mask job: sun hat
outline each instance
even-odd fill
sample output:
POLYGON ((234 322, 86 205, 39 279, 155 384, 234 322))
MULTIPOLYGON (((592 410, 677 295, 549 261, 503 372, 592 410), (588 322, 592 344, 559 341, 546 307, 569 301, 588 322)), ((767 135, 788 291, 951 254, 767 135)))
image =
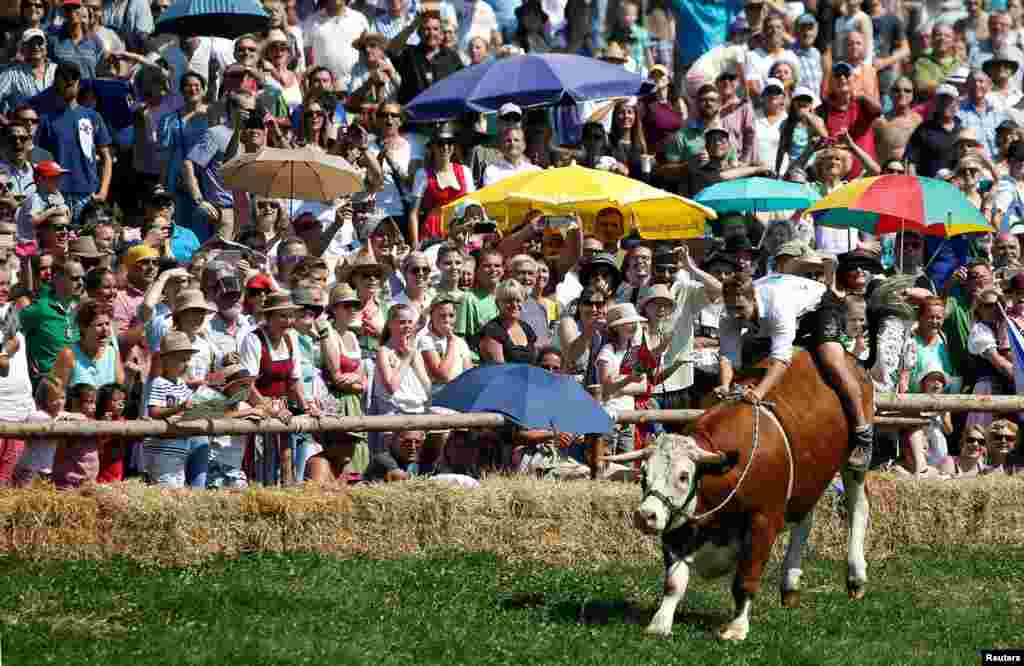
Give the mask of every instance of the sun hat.
POLYGON ((366 31, 351 44, 354 49, 361 50, 371 46, 377 46, 384 47, 388 42, 388 38, 381 33, 366 31))
POLYGON ((68 255, 86 259, 97 259, 101 258, 105 255, 99 251, 92 236, 80 236, 71 242, 68 251, 68 255))
POLYGON ((187 289, 180 292, 174 302, 173 313, 176 314, 188 310, 202 310, 208 312, 216 312, 216 309, 210 306, 207 302, 202 292, 197 289, 187 289))
POLYGON ((777 90, 782 93, 785 93, 785 86, 781 80, 775 77, 766 79, 762 91, 762 96, 767 94, 770 89, 777 90))
POLYGON ((498 115, 499 118, 503 118, 506 116, 515 114, 521 117, 524 115, 521 107, 513 103, 509 102, 504 104, 499 108, 498 115))
POLYGON ((667 286, 663 284, 658 284, 653 286, 642 289, 638 296, 638 306, 640 311, 644 311, 649 302, 656 301, 665 301, 672 307, 675 303, 667 286))
POLYGON ((978 139, 977 133, 974 128, 966 127, 959 130, 959 131, 954 142, 954 146, 964 142, 975 146, 979 146, 981 145, 978 139))
POLYGON ((812 89, 806 86, 797 86, 793 94, 793 99, 805 98, 809 98, 814 106, 818 106, 819 102, 818 98, 812 89))
POLYGON ((201 350, 194 347, 192 342, 187 334, 181 331, 173 330, 164 335, 161 341, 160 348, 160 354, 163 355, 174 353, 183 352, 195 353, 201 350))
POLYGON ((976 316, 976 312, 981 306, 996 303, 998 303, 1003 293, 997 287, 987 287, 981 291, 979 295, 975 299, 972 305, 971 310, 972 317, 976 316))
POLYGON ((240 364, 235 364, 224 367, 223 372, 225 380, 221 390, 226 391, 232 385, 247 381, 255 380, 256 378, 248 369, 240 364))
POLYGON ((942 380, 944 385, 948 385, 949 381, 949 377, 941 367, 930 366, 932 367, 927 368, 921 376, 918 382, 919 385, 923 385, 927 379, 936 375, 942 380))
POLYGON ((266 312, 290 310, 298 309, 298 306, 292 301, 291 296, 288 292, 280 291, 269 293, 265 298, 264 305, 261 312, 266 312))
POLYGON ((1011 76, 1015 75, 1020 67, 1020 63, 1024 58, 1024 52, 1015 47, 1007 45, 1002 48, 995 51, 993 57, 983 63, 982 66, 983 71, 991 76, 990 70, 997 64, 1007 64, 1012 66, 1012 71, 1011 76))
POLYGON ((635 307, 632 303, 620 303, 609 308, 607 315, 607 324, 609 328, 634 323, 643 323, 648 321, 648 319, 638 314, 635 307))
POLYGON ((139 244, 133 246, 126 251, 122 258, 121 263, 126 266, 132 266, 141 261, 149 259, 159 259, 159 253, 156 249, 144 244, 139 244))
POLYGON ((668 70, 666 66, 661 64, 655 64, 650 67, 648 71, 649 78, 655 73, 659 73, 664 76, 668 76, 668 70))
POLYGON ((339 272, 339 279, 344 282, 350 282, 353 277, 358 274, 375 273, 383 279, 383 268, 377 261, 370 246, 366 245, 359 250, 353 259, 347 260, 339 272))
POLYGON ((362 304, 355 290, 347 283, 336 284, 330 293, 329 306, 331 308, 343 303, 349 303, 362 304))

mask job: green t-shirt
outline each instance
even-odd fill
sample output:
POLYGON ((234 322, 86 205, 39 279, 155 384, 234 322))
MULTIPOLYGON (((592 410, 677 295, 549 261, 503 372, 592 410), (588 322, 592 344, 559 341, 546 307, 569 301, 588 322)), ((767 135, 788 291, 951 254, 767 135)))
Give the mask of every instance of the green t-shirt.
POLYGON ((473 289, 466 292, 464 297, 457 310, 455 329, 457 334, 466 340, 473 354, 474 361, 478 359, 479 334, 485 324, 498 316, 498 308, 493 295, 481 289, 473 289))
POLYGON ((66 347, 78 341, 80 334, 77 326, 75 309, 71 304, 60 301, 50 289, 44 289, 37 300, 24 309, 20 314, 20 325, 27 344, 27 353, 30 365, 30 373, 33 383, 50 371, 59 353, 66 347))
MULTIPOLYGON (((676 131, 666 143, 664 149, 665 161, 670 162, 686 162, 695 158, 705 150, 704 130, 703 126, 689 126, 676 131)), ((730 145, 730 150, 726 157, 726 162, 734 162, 737 158, 737 153, 735 147, 730 145)))

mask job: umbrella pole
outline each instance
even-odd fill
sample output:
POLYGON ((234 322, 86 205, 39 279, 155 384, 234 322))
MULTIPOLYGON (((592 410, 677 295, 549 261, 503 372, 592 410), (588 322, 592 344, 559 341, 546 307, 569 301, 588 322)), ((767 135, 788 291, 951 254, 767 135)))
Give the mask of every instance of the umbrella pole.
POLYGON ((902 247, 905 240, 905 218, 901 218, 900 242, 899 263, 898 269, 900 274, 903 275, 903 254, 902 247))

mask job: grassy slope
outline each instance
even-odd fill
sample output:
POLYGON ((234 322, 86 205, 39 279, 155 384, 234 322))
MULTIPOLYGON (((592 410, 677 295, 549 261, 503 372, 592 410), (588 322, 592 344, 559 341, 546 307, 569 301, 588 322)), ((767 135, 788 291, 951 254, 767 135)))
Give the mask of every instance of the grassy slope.
POLYGON ((753 664, 977 664, 977 648, 1018 644, 1024 615, 1024 548, 936 553, 917 552, 873 566, 867 600, 855 605, 845 598, 842 564, 817 560, 807 564, 803 608, 788 612, 778 605, 774 570, 754 611, 751 639, 739 646, 711 641, 708 631, 722 621, 731 603, 724 582, 698 582, 677 614, 675 636, 669 641, 648 639, 640 633, 656 605, 661 583, 658 566, 624 566, 597 572, 526 565, 512 567, 486 555, 439 555, 432 559, 342 561, 314 555, 252 556, 192 569, 142 569, 130 562, 37 564, 0 558, 0 633, 4 665, 59 663, 145 666, 188 664, 633 664, 706 663, 753 664))

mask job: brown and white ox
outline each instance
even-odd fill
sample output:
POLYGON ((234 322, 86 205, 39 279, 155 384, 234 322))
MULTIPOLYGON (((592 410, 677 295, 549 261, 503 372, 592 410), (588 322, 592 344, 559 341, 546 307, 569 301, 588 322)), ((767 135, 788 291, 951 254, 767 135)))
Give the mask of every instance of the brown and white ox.
MULTIPOLYGON (((836 392, 825 382, 808 352, 798 352, 781 383, 766 398, 774 407, 759 407, 758 446, 749 469, 754 439, 754 406, 745 402, 719 403, 700 417, 691 436, 664 435, 649 448, 604 459, 618 462, 643 459, 642 501, 633 518, 638 529, 662 538, 665 573, 664 597, 646 632, 658 635, 671 635, 675 609, 683 598, 692 572, 704 578, 717 578, 734 571, 732 591, 736 607, 734 617, 717 631, 720 639, 743 640, 748 636, 751 604, 760 587, 762 575, 777 536, 788 526, 794 527, 783 565, 782 596, 784 606, 798 605, 802 549, 809 533, 814 506, 841 468, 849 517, 847 589, 851 598, 862 598, 866 579, 864 543, 869 511, 863 476, 847 468, 850 427, 836 392)), ((873 411, 873 388, 867 375, 859 368, 866 409, 873 411)))

